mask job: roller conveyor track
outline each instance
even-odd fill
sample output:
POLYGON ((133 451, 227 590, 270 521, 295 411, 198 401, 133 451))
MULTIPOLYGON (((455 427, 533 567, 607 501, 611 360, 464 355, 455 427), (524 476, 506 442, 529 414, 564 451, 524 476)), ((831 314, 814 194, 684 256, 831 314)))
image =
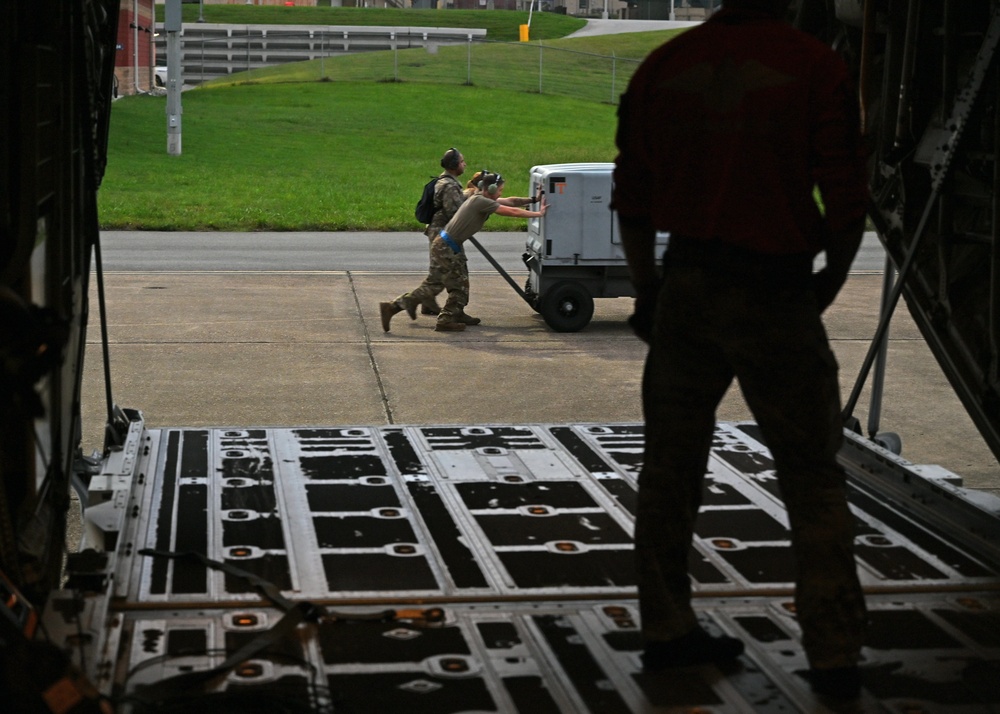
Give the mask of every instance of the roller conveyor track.
MULTIPOLYGON (((707 667, 652 677, 641 673, 630 537, 642 440, 641 424, 139 430, 121 465, 143 475, 119 510, 139 509, 148 518, 122 518, 118 536, 98 507, 89 519, 119 545, 104 632, 106 662, 95 662, 100 684, 117 697, 191 668, 208 670, 280 620, 282 613, 243 577, 190 560, 141 555, 139 550, 196 551, 277 585, 290 602, 316 602, 346 617, 306 627, 227 671, 210 689, 232 700, 248 689, 300 701, 314 710, 459 711, 639 712, 644 711, 814 711, 816 704, 797 670, 804 668, 791 599, 789 540, 769 454, 750 423, 718 424, 691 561, 699 613, 707 628, 734 634, 747 641, 747 652, 731 673, 707 667), (402 611, 402 620, 350 621, 385 609, 402 611), (441 607, 444 621, 427 623, 407 613, 441 607)), ((996 552, 976 519, 999 505, 962 490, 952 474, 915 466, 851 436, 843 454, 850 471, 859 570, 868 595, 872 622, 864 663, 867 705, 881 711, 990 712, 1000 707, 1000 692, 991 684, 1000 673, 1000 593, 996 552), (934 494, 951 502, 956 523, 928 522, 920 515, 934 494)), ((129 481, 125 473, 96 478, 91 493, 129 481)))

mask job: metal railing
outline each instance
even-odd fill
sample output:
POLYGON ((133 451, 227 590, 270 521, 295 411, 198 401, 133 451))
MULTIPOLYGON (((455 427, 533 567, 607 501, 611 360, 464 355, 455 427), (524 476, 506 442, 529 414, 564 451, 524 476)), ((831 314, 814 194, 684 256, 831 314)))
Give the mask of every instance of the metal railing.
MULTIPOLYGON (((290 81, 353 81, 451 83, 559 95, 615 104, 641 60, 565 49, 538 42, 502 42, 485 40, 485 31, 447 28, 319 27, 291 30, 283 28, 262 33, 259 28, 229 28, 223 37, 208 32, 188 33, 181 42, 183 82, 190 85, 246 71, 246 81, 252 82, 262 69, 276 65, 301 61, 301 69, 288 76, 290 81), (326 60, 363 52, 368 53, 381 50, 382 54, 371 56, 364 62, 326 60), (438 50, 448 46, 465 45, 464 53, 453 48, 442 54, 438 50), (531 55, 531 61, 525 61, 524 53, 531 55)), ((165 55, 158 54, 158 64, 165 63, 165 55)))
MULTIPOLYGON (((388 50, 403 47, 427 47, 465 42, 485 37, 487 30, 478 28, 456 28, 368 26, 262 25, 186 24, 180 35, 182 65, 201 64, 202 70, 185 78, 187 83, 194 83, 236 72, 272 65, 364 51, 388 50)), ((157 65, 166 65, 166 44, 162 31, 157 40, 157 65)))

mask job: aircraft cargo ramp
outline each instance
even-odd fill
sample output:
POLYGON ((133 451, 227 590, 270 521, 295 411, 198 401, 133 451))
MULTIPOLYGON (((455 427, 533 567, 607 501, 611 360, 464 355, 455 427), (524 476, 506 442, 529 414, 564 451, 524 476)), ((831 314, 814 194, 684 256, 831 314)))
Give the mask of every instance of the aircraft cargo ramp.
MULTIPOLYGON (((691 561, 698 613, 706 628, 742 637, 748 650, 732 669, 690 668, 653 676, 641 673, 630 537, 643 435, 639 424, 333 427, 289 429, 200 428, 145 430, 135 414, 128 443, 91 485, 88 523, 92 536, 117 545, 118 557, 104 562, 81 557, 70 583, 107 579, 110 611, 83 629, 97 641, 96 685, 136 711, 227 711, 248 701, 281 703, 282 711, 507 712, 812 712, 820 706, 797 671, 805 668, 792 606, 788 531, 768 453, 751 422, 718 424, 691 561), (187 691, 193 670, 213 674, 205 694, 187 691)), ((930 477, 870 442, 850 434, 841 456, 850 473, 851 504, 857 523, 857 559, 872 619, 862 662, 865 692, 860 711, 994 712, 1000 709, 1000 499, 953 486, 946 471, 930 477)), ((73 612, 70 593, 54 595, 52 613, 73 612)), ((65 635, 79 636, 75 617, 66 618, 65 635)))

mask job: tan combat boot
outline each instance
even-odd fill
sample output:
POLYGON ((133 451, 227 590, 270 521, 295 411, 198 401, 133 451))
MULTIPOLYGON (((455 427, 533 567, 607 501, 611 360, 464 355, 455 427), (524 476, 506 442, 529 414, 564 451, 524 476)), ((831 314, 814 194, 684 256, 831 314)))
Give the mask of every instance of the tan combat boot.
POLYGON ((466 325, 479 325, 481 322, 480 318, 466 314, 463 310, 454 316, 454 321, 462 323, 466 325))
POLYGON ((379 305, 382 327, 385 332, 390 332, 390 324, 392 317, 403 309, 394 302, 381 302, 379 305))

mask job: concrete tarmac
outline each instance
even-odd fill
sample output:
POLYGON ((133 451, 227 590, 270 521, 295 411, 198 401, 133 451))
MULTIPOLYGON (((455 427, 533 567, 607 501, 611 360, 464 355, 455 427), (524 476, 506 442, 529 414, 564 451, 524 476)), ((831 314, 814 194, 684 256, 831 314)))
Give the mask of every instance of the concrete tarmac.
MULTIPOLYGON (((113 402, 143 412, 148 427, 185 426, 354 426, 396 424, 492 424, 641 422, 640 383, 645 347, 625 325, 632 299, 598 299, 593 321, 579 333, 556 333, 493 271, 472 272, 470 312, 482 318, 482 324, 460 333, 435 333, 433 318, 396 315, 388 334, 380 326, 378 304, 419 285, 423 273, 343 270, 304 272, 107 272, 105 276, 113 402)), ((966 486, 1000 493, 1000 467, 965 412, 906 311, 900 309, 891 327, 884 397, 879 430, 899 433, 904 457, 914 463, 941 465, 962 477, 966 486)), ((882 277, 872 272, 853 273, 838 300, 824 316, 840 367, 843 398, 850 393, 876 325, 882 277)), ((102 447, 106 407, 96 290, 92 288, 82 400, 85 453, 102 447)), ((720 421, 752 418, 735 387, 717 411, 720 421)), ((867 386, 855 414, 865 426, 869 409, 867 386)), ((527 274, 513 275, 520 285, 527 274)))

